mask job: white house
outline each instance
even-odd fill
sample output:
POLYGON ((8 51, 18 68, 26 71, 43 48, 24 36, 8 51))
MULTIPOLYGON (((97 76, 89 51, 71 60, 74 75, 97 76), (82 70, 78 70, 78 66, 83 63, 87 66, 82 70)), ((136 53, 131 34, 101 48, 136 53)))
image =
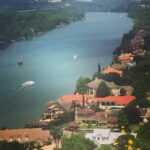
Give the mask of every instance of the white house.
POLYGON ((95 129, 94 128, 93 133, 87 133, 85 134, 85 138, 89 139, 94 142, 97 146, 100 146, 104 144, 108 145, 111 144, 116 141, 116 139, 122 134, 119 132, 111 132, 110 129, 95 129))

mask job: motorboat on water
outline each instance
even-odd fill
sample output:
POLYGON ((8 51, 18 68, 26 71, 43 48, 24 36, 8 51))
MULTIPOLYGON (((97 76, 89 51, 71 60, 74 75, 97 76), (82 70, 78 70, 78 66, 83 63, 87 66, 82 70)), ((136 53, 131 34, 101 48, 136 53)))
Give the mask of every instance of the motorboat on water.
POLYGON ((25 81, 27 82, 23 82, 22 85, 24 87, 26 86, 30 86, 36 83, 33 81, 25 81))
POLYGON ((18 66, 19 65, 23 65, 23 61, 17 61, 18 66))
POLYGON ((78 55, 76 53, 74 56, 73 54, 73 59, 76 60, 78 59, 78 55))

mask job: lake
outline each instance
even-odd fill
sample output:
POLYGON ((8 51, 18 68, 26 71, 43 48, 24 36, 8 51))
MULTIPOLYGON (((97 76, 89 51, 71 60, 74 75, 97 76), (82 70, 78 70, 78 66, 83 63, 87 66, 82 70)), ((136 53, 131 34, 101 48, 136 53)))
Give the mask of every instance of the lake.
POLYGON ((66 26, 52 30, 39 37, 35 37, 29 40, 14 43, 4 50, 0 52, 0 127, 4 126, 14 128, 23 127, 28 122, 40 116, 44 110, 46 102, 50 100, 55 100, 63 94, 70 94, 74 92, 77 79, 81 76, 87 77, 91 77, 93 73, 97 71, 97 64, 100 63, 102 68, 110 64, 112 60, 112 53, 115 48, 120 45, 123 34, 132 29, 133 25, 132 19, 128 18, 126 13, 110 13, 90 12, 86 13, 85 20, 74 22, 66 26), (22 86, 22 83, 30 80, 35 82, 35 84, 31 86, 22 86), (20 67, 16 62, 21 60, 25 63, 20 67), (78 59, 73 59, 74 54, 78 56, 78 59))

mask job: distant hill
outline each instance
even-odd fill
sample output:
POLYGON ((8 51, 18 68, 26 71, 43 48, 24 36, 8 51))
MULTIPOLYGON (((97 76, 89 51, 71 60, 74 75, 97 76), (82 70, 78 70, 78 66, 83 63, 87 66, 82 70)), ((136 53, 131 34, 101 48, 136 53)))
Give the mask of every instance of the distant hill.
POLYGON ((2 9, 6 8, 4 9, 9 8, 13 8, 11 9, 16 8, 30 8, 35 2, 32 0, 0 0, 0 8, 2 9))

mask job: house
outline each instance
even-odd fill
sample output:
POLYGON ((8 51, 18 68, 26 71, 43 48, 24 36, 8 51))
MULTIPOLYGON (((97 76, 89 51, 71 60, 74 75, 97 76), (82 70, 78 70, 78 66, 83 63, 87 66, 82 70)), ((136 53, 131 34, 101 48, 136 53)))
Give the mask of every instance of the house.
POLYGON ((75 104, 79 104, 79 105, 84 107, 86 104, 91 104, 92 102, 91 97, 93 96, 86 94, 71 94, 67 95, 63 95, 63 96, 59 98, 59 103, 63 104, 61 105, 66 105, 70 106, 70 111, 71 109, 71 107, 75 104))
POLYGON ((121 70, 116 69, 110 66, 108 67, 103 69, 101 73, 104 74, 115 73, 121 75, 119 76, 123 75, 123 71, 121 70))
POLYGON ((134 50, 133 52, 134 56, 144 56, 145 54, 145 50, 139 49, 138 50, 134 50))
POLYGON ((140 110, 141 116, 140 115, 141 119, 142 117, 143 123, 145 123, 149 122, 150 118, 150 108, 141 108, 138 106, 136 107, 140 110))
POLYGON ((52 140, 52 136, 50 135, 49 130, 42 130, 42 128, 27 128, 23 129, 18 129, 4 130, 0 130, 0 141, 4 141, 11 142, 16 141, 20 143, 30 143, 32 142, 40 144, 42 146, 47 144, 52 140))
POLYGON ((129 43, 129 44, 132 49, 133 50, 140 49, 144 44, 144 39, 143 38, 139 36, 135 36, 133 40, 132 38, 129 43))
POLYGON ((124 63, 132 62, 134 58, 133 55, 134 54, 128 53, 124 53, 126 54, 122 54, 118 56, 118 60, 123 64, 124 63))
POLYGON ((113 82, 108 82, 104 80, 96 78, 94 78, 96 79, 87 84, 88 88, 89 86, 88 93, 88 94, 92 96, 93 97, 97 96, 96 95, 96 92, 99 85, 103 82, 105 82, 105 83, 107 86, 111 91, 111 95, 116 96, 122 95, 121 94, 121 89, 124 89, 126 93, 124 94, 128 95, 132 95, 133 89, 133 87, 129 86, 121 86, 117 85, 113 82))
POLYGON ((137 35, 140 37, 144 37, 148 35, 150 33, 148 31, 144 30, 139 30, 137 35))
POLYGON ((124 107, 131 102, 137 98, 134 96, 129 95, 121 96, 114 96, 100 97, 96 98, 92 96, 85 94, 83 95, 75 94, 73 95, 65 95, 61 97, 61 103, 65 102, 66 104, 66 102, 72 104, 79 104, 81 106, 91 105, 97 103, 99 104, 99 108, 104 109, 104 110, 109 109, 113 107, 113 108, 117 107, 115 108, 122 108, 124 107))
POLYGON ((115 96, 120 95, 120 89, 118 85, 117 85, 113 82, 108 82, 104 80, 96 78, 94 79, 96 80, 94 80, 87 84, 87 85, 89 88, 88 92, 89 94, 90 95, 94 97, 95 95, 96 97, 96 92, 99 85, 103 82, 106 82, 104 83, 108 86, 107 87, 111 89, 111 94, 113 95, 117 95, 115 96))
POLYGON ((51 101, 47 103, 46 109, 44 113, 44 118, 50 121, 54 120, 55 119, 64 114, 66 110, 65 109, 61 104, 58 103, 60 102, 53 102, 51 101))
POLYGON ((111 130, 109 129, 94 129, 92 133, 87 133, 85 134, 85 138, 89 139, 94 142, 97 146, 100 146, 106 144, 104 145, 109 145, 116 141, 117 138, 122 135, 121 132, 111 132, 111 130))
POLYGON ((105 125, 115 124, 117 122, 117 118, 113 115, 110 114, 105 111, 96 112, 88 108, 82 108, 84 109, 76 110, 75 115, 75 122, 82 124, 82 123, 87 124, 94 124, 98 126, 105 125))
POLYGON ((137 98, 134 96, 126 95, 124 96, 112 96, 102 97, 94 98, 92 99, 93 103, 97 103, 99 104, 99 108, 106 110, 108 110, 114 108, 122 108, 124 107, 131 102, 137 98))

